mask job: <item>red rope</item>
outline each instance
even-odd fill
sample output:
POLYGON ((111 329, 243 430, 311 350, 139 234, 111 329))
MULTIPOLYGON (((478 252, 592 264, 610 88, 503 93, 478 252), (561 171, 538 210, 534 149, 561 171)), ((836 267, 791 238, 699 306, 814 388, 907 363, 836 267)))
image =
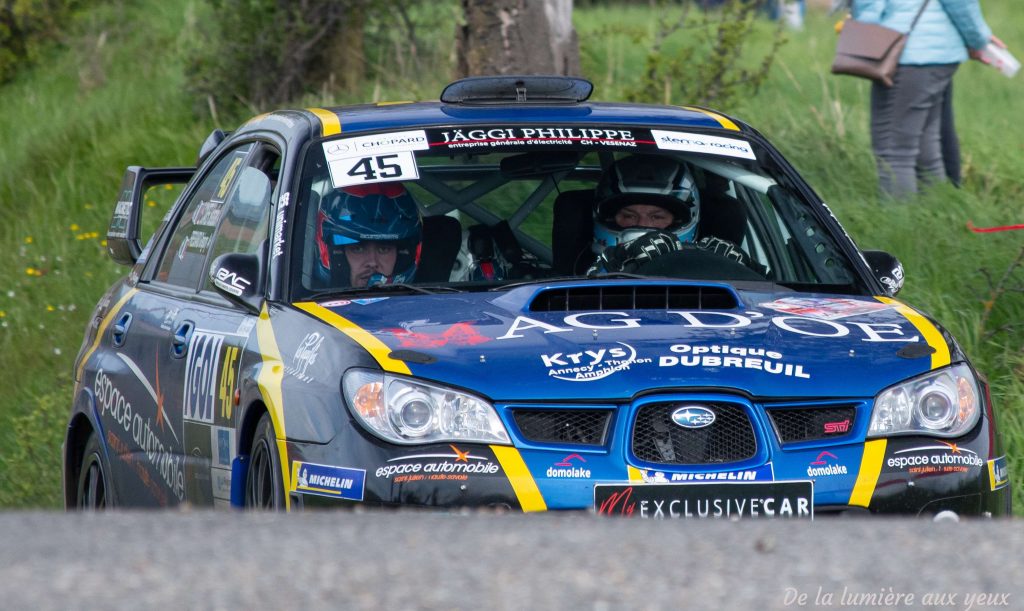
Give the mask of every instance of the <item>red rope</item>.
POLYGON ((981 227, 976 227, 969 219, 967 222, 967 226, 972 232, 979 233, 986 233, 1006 231, 1017 230, 1024 230, 1024 224, 990 227, 985 228, 981 227))

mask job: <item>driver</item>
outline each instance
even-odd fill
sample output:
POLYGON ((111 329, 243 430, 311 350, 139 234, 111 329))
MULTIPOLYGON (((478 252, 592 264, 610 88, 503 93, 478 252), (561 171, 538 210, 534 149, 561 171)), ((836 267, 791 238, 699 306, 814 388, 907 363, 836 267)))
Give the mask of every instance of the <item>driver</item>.
POLYGON ((422 220, 416 203, 401 183, 391 182, 346 187, 333 191, 323 198, 318 215, 317 232, 318 257, 317 276, 325 285, 333 287, 362 287, 411 282, 419 263, 422 235, 422 220))
POLYGON ((746 265, 748 257, 734 245, 724 240, 711 236, 695 241, 700 212, 700 196, 690 169, 686 164, 664 156, 648 155, 635 155, 617 160, 604 173, 596 188, 595 224, 593 249, 598 258, 588 271, 588 275, 606 272, 633 272, 661 254, 678 251, 688 247, 712 251, 746 265))

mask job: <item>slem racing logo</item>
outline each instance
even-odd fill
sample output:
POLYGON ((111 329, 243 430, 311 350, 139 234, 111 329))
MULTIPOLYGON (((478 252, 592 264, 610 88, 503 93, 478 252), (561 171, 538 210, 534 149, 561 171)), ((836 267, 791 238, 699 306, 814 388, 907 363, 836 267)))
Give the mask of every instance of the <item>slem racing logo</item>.
POLYGON ((925 474, 962 473, 973 467, 982 467, 985 463, 975 452, 967 448, 962 448, 953 443, 943 442, 938 442, 938 445, 921 446, 897 451, 885 461, 889 468, 910 473, 925 474))
POLYGON ((379 467, 375 473, 376 477, 391 480, 395 483, 405 483, 429 480, 435 481, 450 480, 466 481, 469 475, 491 475, 499 472, 499 466, 488 457, 473 455, 468 451, 464 451, 453 445, 448 445, 454 453, 420 454, 396 457, 388 460, 388 464, 379 467))
POLYGON ((550 378, 576 382, 587 382, 601 379, 623 370, 627 370, 633 365, 653 362, 650 358, 637 358, 635 349, 627 343, 617 342, 620 347, 596 348, 574 353, 565 353, 559 352, 540 356, 550 378))

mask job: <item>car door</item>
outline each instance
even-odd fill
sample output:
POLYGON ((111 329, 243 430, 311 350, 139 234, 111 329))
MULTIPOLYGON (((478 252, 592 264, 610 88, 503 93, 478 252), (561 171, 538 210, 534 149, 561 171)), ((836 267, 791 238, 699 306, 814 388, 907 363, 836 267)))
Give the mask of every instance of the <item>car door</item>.
MULTIPOLYGON (((218 450, 218 441, 231 461, 233 435, 223 435, 234 424, 229 404, 237 371, 237 357, 247 335, 243 311, 205 289, 210 256, 216 249, 221 224, 232 216, 233 196, 256 145, 248 143, 229 149, 210 166, 168 227, 168 232, 137 287, 137 291, 115 319, 112 334, 121 329, 121 345, 117 357, 116 376, 105 374, 104 383, 130 391, 132 422, 114 449, 120 460, 112 461, 121 481, 141 483, 122 487, 120 498, 125 505, 173 506, 185 502, 207 506, 214 503, 210 458, 218 450)), ((253 236, 262 231, 265 242, 267 221, 256 222, 254 213, 248 211, 253 236)), ((264 211, 269 221, 269 197, 264 211)))

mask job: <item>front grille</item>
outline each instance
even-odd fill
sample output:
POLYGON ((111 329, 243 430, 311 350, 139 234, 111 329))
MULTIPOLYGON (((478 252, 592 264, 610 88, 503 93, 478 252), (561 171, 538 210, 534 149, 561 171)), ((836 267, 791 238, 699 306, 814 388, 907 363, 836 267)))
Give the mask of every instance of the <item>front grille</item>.
POLYGON ((782 444, 789 443, 824 439, 846 435, 853 430, 856 413, 856 406, 848 405, 829 406, 773 408, 768 411, 782 444))
POLYGON ((603 445, 606 440, 611 414, 611 410, 597 410, 583 409, 565 410, 553 409, 549 410, 517 409, 512 411, 513 419, 525 439, 532 442, 583 445, 603 445))
POLYGON ((640 408, 634 422, 632 441, 633 454, 640 460, 653 463, 673 465, 700 465, 736 462, 751 458, 755 455, 757 446, 753 427, 747 413, 741 406, 724 403, 699 404, 715 412, 715 419, 712 424, 698 429, 683 428, 672 421, 670 414, 686 404, 677 402, 648 404, 640 408))
POLYGON ((694 285, 644 285, 633 285, 586 286, 543 290, 530 302, 529 310, 533 312, 623 310, 652 309, 728 310, 738 308, 737 298, 733 292, 723 287, 694 285))

